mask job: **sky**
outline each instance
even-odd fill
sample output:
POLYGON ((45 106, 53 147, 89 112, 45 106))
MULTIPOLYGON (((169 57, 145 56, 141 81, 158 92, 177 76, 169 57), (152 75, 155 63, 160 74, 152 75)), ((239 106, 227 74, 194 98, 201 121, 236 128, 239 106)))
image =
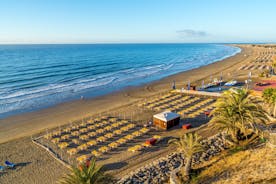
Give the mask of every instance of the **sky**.
POLYGON ((0 0, 0 44, 31 43, 207 43, 213 43, 268 42, 276 42, 276 15, 275 11, 276 5, 276 0, 0 0))

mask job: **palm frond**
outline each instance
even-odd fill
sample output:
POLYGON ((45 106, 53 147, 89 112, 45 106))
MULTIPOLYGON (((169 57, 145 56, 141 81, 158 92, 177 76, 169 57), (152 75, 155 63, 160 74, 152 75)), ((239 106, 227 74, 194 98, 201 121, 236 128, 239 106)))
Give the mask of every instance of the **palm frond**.
POLYGON ((210 114, 213 115, 213 119, 210 121, 213 123, 220 129, 226 130, 228 132, 232 132, 232 136, 238 135, 237 132, 240 131, 242 135, 244 135, 249 132, 250 133, 255 132, 257 135, 258 131, 257 124, 264 124, 268 121, 268 117, 266 112, 259 103, 259 99, 256 99, 250 96, 250 91, 242 88, 241 89, 237 88, 233 88, 223 93, 222 97, 218 99, 215 105, 215 109, 210 114))
POLYGON ((82 164, 78 167, 80 168, 74 167, 72 167, 69 173, 64 176, 59 182, 59 184, 94 184, 103 183, 103 182, 106 177, 105 173, 103 171, 102 166, 98 166, 97 167, 95 158, 93 158, 88 165, 85 163, 82 164))
POLYGON ((192 133, 188 133, 181 135, 179 139, 173 139, 169 140, 169 144, 172 144, 176 146, 178 150, 182 152, 185 155, 183 156, 189 157, 195 153, 203 151, 203 148, 200 142, 201 138, 198 134, 192 133))

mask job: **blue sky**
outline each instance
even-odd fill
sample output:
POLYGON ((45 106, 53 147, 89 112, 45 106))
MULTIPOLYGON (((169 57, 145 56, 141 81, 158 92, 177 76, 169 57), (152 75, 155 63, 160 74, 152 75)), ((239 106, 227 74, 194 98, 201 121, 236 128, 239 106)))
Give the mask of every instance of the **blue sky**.
POLYGON ((0 44, 11 43, 134 43, 139 43, 186 42, 276 42, 276 15, 275 11, 276 5, 276 0, 0 0, 0 44))

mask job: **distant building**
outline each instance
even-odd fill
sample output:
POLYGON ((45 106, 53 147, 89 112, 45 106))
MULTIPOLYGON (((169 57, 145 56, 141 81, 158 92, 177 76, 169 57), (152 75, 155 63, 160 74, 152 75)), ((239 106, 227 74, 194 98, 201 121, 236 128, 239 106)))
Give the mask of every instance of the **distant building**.
POLYGON ((180 116, 179 114, 168 111, 167 111, 160 113, 153 116, 153 121, 154 125, 162 129, 166 130, 173 127, 177 125, 179 125, 180 120, 180 116))

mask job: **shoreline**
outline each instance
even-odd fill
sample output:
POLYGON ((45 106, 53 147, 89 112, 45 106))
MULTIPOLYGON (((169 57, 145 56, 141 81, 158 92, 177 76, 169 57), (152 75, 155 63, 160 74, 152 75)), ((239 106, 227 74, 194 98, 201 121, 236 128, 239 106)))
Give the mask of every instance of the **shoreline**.
MULTIPOLYGON (((192 84, 197 83, 206 78, 208 81, 210 76, 219 77, 220 73, 222 70, 231 72, 231 68, 249 58, 252 48, 246 48, 246 45, 233 45, 241 49, 241 51, 233 56, 227 58, 213 63, 190 70, 171 75, 158 80, 137 86, 126 87, 121 90, 104 95, 89 99, 66 102, 51 107, 36 111, 10 116, 0 120, 0 143, 27 136, 40 132, 48 128, 51 128, 68 123, 72 121, 78 120, 84 117, 90 116, 114 109, 131 105, 135 102, 154 95, 157 95, 170 89, 172 81, 175 80, 177 89, 181 87, 190 80, 192 84)), ((228 72, 228 78, 232 78, 231 77, 228 72)))
MULTIPOLYGON (((161 61, 160 66, 162 69, 156 73, 152 75, 146 75, 146 72, 142 70, 145 74, 139 77, 141 71, 137 70, 138 77, 130 77, 129 80, 124 80, 120 81, 120 77, 115 74, 122 71, 117 71, 114 75, 110 75, 106 84, 101 85, 101 83, 106 83, 103 81, 99 81, 92 85, 93 87, 89 89, 88 87, 86 90, 86 84, 84 89, 79 91, 78 87, 82 88, 82 86, 79 86, 77 82, 76 83, 69 92, 67 88, 68 86, 64 84, 65 89, 63 93, 57 92, 60 97, 54 95, 50 98, 48 94, 37 97, 41 100, 35 99, 30 98, 29 100, 24 100, 24 98, 19 98, 15 101, 9 102, 13 95, 7 94, 6 103, 2 98, 3 103, 3 107, 0 114, 0 119, 4 119, 12 116, 24 114, 38 111, 56 106, 63 103, 76 101, 84 98, 88 99, 92 99, 100 96, 104 96, 112 93, 117 92, 124 90, 129 87, 138 87, 167 77, 176 74, 207 65, 214 62, 220 61, 233 56, 240 52, 241 49, 232 45, 222 44, 204 44, 208 47, 210 45, 214 48, 227 48, 233 52, 223 55, 219 54, 215 57, 216 56, 210 56, 214 58, 207 60, 203 58, 204 63, 198 58, 198 62, 187 64, 183 64, 179 67, 179 62, 169 63, 166 70, 161 65, 167 65, 161 61), (119 79, 118 83, 116 81, 119 79), (23 105, 26 103, 27 105, 23 105)), ((30 91, 22 92, 22 96, 30 94, 36 95, 40 90, 30 88, 30 91)), ((49 87, 45 87, 47 90, 51 90, 51 84, 49 87)), ((141 66, 141 68, 148 68, 147 63, 145 66, 141 66)), ((157 65, 153 65, 153 69, 159 66, 157 62, 157 65)), ((201 56, 205 52, 202 52, 197 55, 201 56)), ((53 86, 58 85, 64 85, 62 84, 53 84, 53 86)), ((14 94, 14 98, 18 98, 16 94, 14 94)), ((96 77, 95 82, 97 79, 102 77, 96 77)), ((128 72, 123 69, 122 72, 128 72)), ((202 44, 194 44, 197 46, 202 44)), ((187 56, 183 55, 184 59, 187 56)), ((125 77, 121 76, 123 80, 125 77)), ((62 90, 64 88, 58 87, 62 90)), ((154 43, 149 45, 155 45, 154 43)), ((128 75, 124 76, 128 78, 128 75)), ((22 79, 24 81, 24 75, 22 79)), ((89 82, 87 85, 90 86, 89 82)), ((26 96, 27 99, 30 97, 26 96)))

